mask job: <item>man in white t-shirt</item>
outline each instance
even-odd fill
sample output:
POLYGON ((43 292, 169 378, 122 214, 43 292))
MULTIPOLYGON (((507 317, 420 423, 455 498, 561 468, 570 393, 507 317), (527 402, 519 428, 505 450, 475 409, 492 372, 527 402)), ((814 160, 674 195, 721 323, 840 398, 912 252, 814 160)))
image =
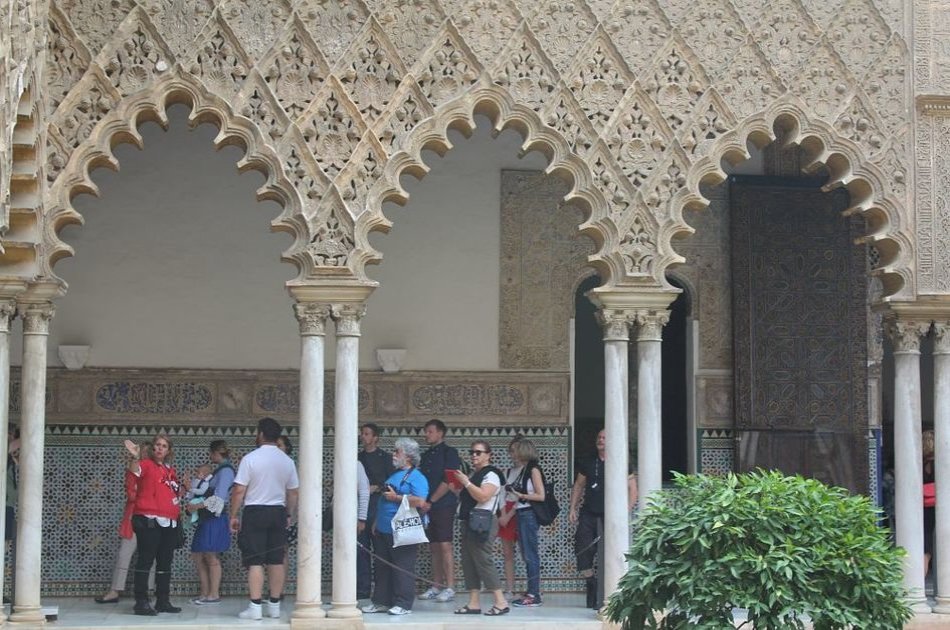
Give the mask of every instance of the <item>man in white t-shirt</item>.
POLYGON ((262 418, 257 425, 257 448, 241 460, 232 489, 230 506, 230 528, 233 533, 238 533, 238 546, 242 553, 242 561, 248 572, 250 605, 238 615, 243 619, 258 620, 262 618, 262 596, 265 565, 267 572, 270 594, 266 607, 267 617, 279 618, 282 592, 286 576, 283 562, 287 543, 287 527, 295 518, 297 506, 299 481, 294 462, 275 445, 282 431, 280 424, 272 418, 262 418), (243 503, 243 523, 237 516, 243 503))

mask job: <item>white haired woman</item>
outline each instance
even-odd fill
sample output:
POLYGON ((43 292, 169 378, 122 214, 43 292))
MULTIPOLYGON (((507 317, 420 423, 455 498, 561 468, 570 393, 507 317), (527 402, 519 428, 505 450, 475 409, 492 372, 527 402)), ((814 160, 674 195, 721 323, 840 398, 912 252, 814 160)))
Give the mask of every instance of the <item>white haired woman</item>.
POLYGON ((376 562, 375 587, 372 603, 362 608, 363 613, 378 613, 387 612, 392 615, 405 615, 411 613, 415 597, 415 568, 419 545, 393 546, 393 534, 391 522, 404 496, 408 496, 409 505, 417 508, 424 505, 429 492, 429 485, 424 475, 416 468, 420 459, 420 448, 417 442, 408 438, 400 438, 395 441, 392 460, 395 471, 384 483, 384 490, 378 500, 376 519, 373 529, 375 544, 381 562, 376 562))

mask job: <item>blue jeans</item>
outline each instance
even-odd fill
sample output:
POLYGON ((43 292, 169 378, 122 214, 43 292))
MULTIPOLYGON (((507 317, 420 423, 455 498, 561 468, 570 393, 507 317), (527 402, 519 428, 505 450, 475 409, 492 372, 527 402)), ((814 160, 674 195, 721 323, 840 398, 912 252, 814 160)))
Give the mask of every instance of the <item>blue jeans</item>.
POLYGON ((539 525, 532 508, 517 510, 517 520, 518 542, 526 569, 527 593, 540 599, 540 568, 539 545, 539 525))

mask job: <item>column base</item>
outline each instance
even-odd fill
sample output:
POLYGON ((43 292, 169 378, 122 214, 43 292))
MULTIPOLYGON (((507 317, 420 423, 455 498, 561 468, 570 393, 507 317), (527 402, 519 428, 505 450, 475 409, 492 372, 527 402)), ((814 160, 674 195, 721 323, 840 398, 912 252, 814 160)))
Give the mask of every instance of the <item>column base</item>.
POLYGON ((14 606, 13 613, 8 617, 8 622, 19 627, 33 627, 40 628, 46 625, 46 619, 41 607, 37 606, 32 606, 20 607, 14 606))
POLYGON ((357 606, 357 602, 342 604, 332 603, 332 607, 327 613, 328 618, 337 619, 349 619, 362 618, 362 613, 357 606))
POLYGON ((326 610, 324 610, 321 603, 307 603, 295 602, 294 608, 291 614, 291 623, 293 624, 294 620, 303 620, 322 619, 326 618, 326 610))
POLYGON ((912 599, 907 602, 913 612, 917 615, 925 614, 924 615, 932 613, 932 609, 925 599, 921 600, 917 599, 912 599))
POLYGON ((302 619, 292 617, 290 623, 291 630, 364 630, 365 628, 362 617, 349 619, 340 619, 318 618, 302 619))
POLYGON ((950 615, 950 597, 938 595, 936 599, 936 604, 933 609, 933 613, 937 614, 941 614, 950 615))

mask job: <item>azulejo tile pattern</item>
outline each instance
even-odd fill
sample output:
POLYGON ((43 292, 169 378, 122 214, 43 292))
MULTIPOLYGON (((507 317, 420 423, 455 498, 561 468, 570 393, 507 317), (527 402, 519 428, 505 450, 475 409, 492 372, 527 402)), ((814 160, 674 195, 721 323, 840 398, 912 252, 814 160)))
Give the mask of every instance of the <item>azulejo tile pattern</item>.
MULTIPOLYGON (((182 477, 206 460, 208 443, 214 439, 227 439, 235 461, 254 448, 253 425, 249 424, 236 426, 192 425, 180 424, 154 427, 132 426, 48 425, 46 435, 42 569, 43 596, 90 596, 104 590, 111 576, 118 540, 117 528, 124 502, 121 482, 124 463, 122 440, 147 441, 158 430, 166 431, 173 441, 175 466, 182 477)), ((564 427, 480 427, 452 425, 447 442, 461 451, 467 450, 473 439, 488 439, 495 451, 494 463, 504 470, 508 467, 506 445, 517 432, 531 438, 538 446, 546 475, 554 482, 561 505, 567 505, 572 477, 571 429, 564 427)), ((579 589, 575 576, 572 531, 564 515, 552 527, 544 528, 541 540, 542 576, 545 591, 579 589)), ((173 589, 178 595, 197 593, 197 576, 187 550, 176 551, 173 567, 173 589)), ((244 593, 245 579, 236 545, 223 555, 224 573, 223 594, 244 593)), ((323 464, 325 498, 331 495, 333 460, 333 429, 326 428, 323 464)), ((424 445, 420 427, 385 427, 381 446, 389 451, 396 437, 409 436, 424 445)), ((329 585, 332 569, 331 536, 323 535, 323 579, 329 585)), ((428 551, 421 552, 418 564, 419 576, 429 577, 431 569, 428 551)), ((292 549, 289 592, 294 592, 295 556, 292 549)), ((500 572, 503 566, 499 541, 495 558, 500 572)), ((296 426, 286 427, 292 441, 297 437, 296 426)), ((517 574, 523 577, 524 569, 519 558, 517 574)), ((456 567, 461 584, 461 562, 456 567)))
POLYGON ((699 469, 702 474, 721 475, 735 471, 734 431, 725 429, 699 429, 697 442, 700 450, 699 469))

